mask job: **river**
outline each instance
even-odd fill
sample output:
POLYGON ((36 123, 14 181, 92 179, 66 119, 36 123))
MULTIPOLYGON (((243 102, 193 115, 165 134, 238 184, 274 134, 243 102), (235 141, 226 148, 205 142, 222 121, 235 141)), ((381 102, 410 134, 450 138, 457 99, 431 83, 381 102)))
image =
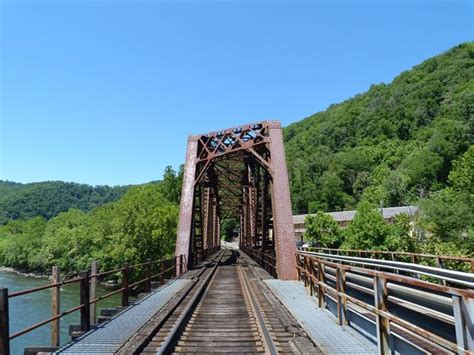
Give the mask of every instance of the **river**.
MULTIPOLYGON (((51 317, 51 290, 45 290, 10 299, 9 305, 10 315, 10 335, 24 328, 51 317)), ((50 344, 51 330, 51 325, 47 324, 31 332, 12 340, 11 345, 11 353, 14 355, 22 355, 26 346, 47 346, 50 344)), ((0 287, 8 288, 9 293, 48 284, 50 280, 25 276, 15 273, 2 271, 0 274, 0 287)), ((66 285, 61 288, 61 311, 64 311, 79 304, 79 288, 77 282, 76 284, 66 285)), ((75 312, 62 318, 60 325, 61 331, 60 336, 62 345, 70 340, 69 333, 69 325, 74 324, 79 324, 79 312, 75 312)), ((117 294, 99 302, 98 311, 102 308, 114 307, 120 305, 120 295, 117 294)), ((97 291, 99 296, 111 291, 103 287, 99 286, 97 291)))

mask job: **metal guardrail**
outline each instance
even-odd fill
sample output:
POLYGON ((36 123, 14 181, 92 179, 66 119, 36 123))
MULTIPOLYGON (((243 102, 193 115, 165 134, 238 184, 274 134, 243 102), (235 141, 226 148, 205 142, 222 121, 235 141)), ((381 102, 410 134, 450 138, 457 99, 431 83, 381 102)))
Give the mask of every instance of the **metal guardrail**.
POLYGON ((272 254, 265 253, 258 249, 256 249, 246 246, 241 245, 239 248, 248 255, 262 267, 270 274, 274 277, 277 277, 276 264, 276 259, 272 254))
POLYGON ((339 324, 346 325, 352 322, 355 314, 375 324, 375 332, 379 353, 388 354, 395 349, 400 340, 416 348, 426 349, 430 352, 446 352, 463 353, 474 348, 474 291, 440 285, 401 275, 331 262, 310 254, 299 251, 296 256, 297 260, 298 279, 303 279, 311 294, 316 294, 319 308, 334 308, 339 324))
POLYGON ((374 250, 341 249, 317 247, 309 247, 305 248, 299 247, 298 250, 331 254, 368 258, 380 259, 396 261, 410 262, 414 264, 425 262, 434 267, 446 269, 456 269, 456 266, 462 266, 468 270, 470 269, 471 273, 474 273, 474 258, 440 255, 417 253, 374 250))
POLYGON ((474 274, 465 272, 451 270, 416 264, 396 261, 344 256, 339 255, 313 252, 305 252, 301 251, 301 254, 313 255, 319 258, 335 262, 370 268, 412 276, 419 279, 422 276, 432 279, 445 286, 449 284, 461 286, 470 288, 474 288, 474 274))
POLYGON ((164 284, 166 274, 173 278, 182 273, 188 267, 183 254, 170 259, 164 259, 152 261, 150 259, 143 263, 132 265, 125 264, 122 268, 101 272, 97 272, 97 262, 92 262, 91 270, 81 271, 78 276, 67 280, 60 281, 59 267, 53 267, 51 284, 9 293, 7 288, 0 288, 0 355, 10 355, 10 341, 51 322, 52 327, 51 345, 55 347, 60 345, 59 330, 59 320, 66 315, 80 310, 80 329, 82 333, 91 329, 91 325, 96 323, 96 303, 115 294, 122 293, 121 307, 128 307, 130 291, 144 283, 143 292, 151 292, 151 281, 159 277, 164 284), (23 329, 10 335, 9 320, 11 316, 9 308, 9 299, 45 290, 52 289, 52 316, 44 320, 23 329), (60 313, 60 287, 68 284, 79 283, 80 304, 60 313), (96 287, 100 278, 116 273, 121 273, 121 287, 117 289, 99 297, 96 296, 96 287), (131 271, 139 268, 145 272, 145 277, 130 284, 131 271), (160 271, 154 274, 152 273, 154 265, 160 265, 160 271), (169 275, 172 270, 172 275, 169 275))

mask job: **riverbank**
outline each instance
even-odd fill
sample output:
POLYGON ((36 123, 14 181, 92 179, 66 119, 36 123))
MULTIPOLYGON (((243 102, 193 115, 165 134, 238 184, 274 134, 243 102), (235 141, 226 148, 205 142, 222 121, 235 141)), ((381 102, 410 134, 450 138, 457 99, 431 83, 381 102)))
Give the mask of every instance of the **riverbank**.
MULTIPOLYGON (((50 280, 52 275, 48 274, 35 272, 18 269, 12 267, 0 266, 0 273, 10 273, 21 276, 33 278, 38 279, 43 279, 50 280)), ((103 287, 108 289, 112 289, 117 288, 120 284, 116 282, 114 282, 110 280, 106 280, 104 281, 99 281, 99 285, 103 287)))
MULTIPOLYGON (((10 327, 10 335, 28 327, 51 317, 51 292, 48 290, 41 291, 9 299, 10 327)), ((25 276, 13 268, 5 267, 0 267, 0 286, 8 289, 9 293, 21 291, 42 286, 49 283, 44 278, 25 276)), ((48 346, 51 338, 51 327, 47 325, 12 340, 11 345, 11 354, 23 354, 25 346, 48 346)), ((61 309, 69 309, 77 306, 80 292, 79 283, 74 283, 61 286, 61 309)), ((69 330, 70 325, 76 325, 80 323, 80 312, 74 312, 61 318, 60 326, 61 344, 70 341, 69 330)), ((100 310, 104 308, 114 308, 121 305, 121 294, 115 294, 98 302, 98 314, 100 314, 100 310)), ((110 292, 108 288, 98 285, 97 290, 97 297, 100 297, 110 292)), ((46 278, 50 275, 42 275, 46 278)))
POLYGON ((13 273, 22 276, 35 278, 40 279, 50 279, 51 275, 43 273, 28 271, 23 270, 14 268, 12 267, 0 266, 0 272, 13 273))

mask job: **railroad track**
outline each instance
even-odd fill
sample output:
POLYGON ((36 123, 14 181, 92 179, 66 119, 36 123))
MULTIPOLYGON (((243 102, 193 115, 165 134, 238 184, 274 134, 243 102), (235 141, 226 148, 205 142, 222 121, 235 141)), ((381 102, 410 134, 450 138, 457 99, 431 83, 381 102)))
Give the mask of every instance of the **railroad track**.
POLYGON ((136 349, 135 353, 147 354, 220 353, 264 353, 268 354, 287 353, 292 353, 288 344, 294 337, 287 334, 280 326, 278 317, 268 306, 263 298, 263 294, 259 293, 254 281, 250 278, 246 263, 239 260, 239 252, 234 250, 223 250, 209 267, 205 268, 201 273, 198 281, 183 297, 180 303, 170 311, 167 319, 163 320, 154 333, 145 344, 136 349))

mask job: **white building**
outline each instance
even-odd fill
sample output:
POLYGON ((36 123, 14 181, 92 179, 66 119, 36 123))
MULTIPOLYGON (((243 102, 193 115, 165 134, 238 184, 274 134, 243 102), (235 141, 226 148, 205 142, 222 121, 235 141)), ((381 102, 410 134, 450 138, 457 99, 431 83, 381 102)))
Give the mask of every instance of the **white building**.
MULTIPOLYGON (((415 206, 402 206, 398 207, 389 207, 380 209, 384 219, 389 223, 393 223, 394 217, 400 214, 406 214, 410 216, 414 216, 418 212, 418 208, 415 206)), ((346 227, 354 217, 356 212, 355 210, 348 211, 330 212, 325 214, 331 215, 342 228, 346 227)), ((304 223, 306 218, 309 214, 304 214, 300 215, 293 215, 293 220, 295 232, 295 236, 297 241, 303 241, 303 236, 305 229, 304 223)))

